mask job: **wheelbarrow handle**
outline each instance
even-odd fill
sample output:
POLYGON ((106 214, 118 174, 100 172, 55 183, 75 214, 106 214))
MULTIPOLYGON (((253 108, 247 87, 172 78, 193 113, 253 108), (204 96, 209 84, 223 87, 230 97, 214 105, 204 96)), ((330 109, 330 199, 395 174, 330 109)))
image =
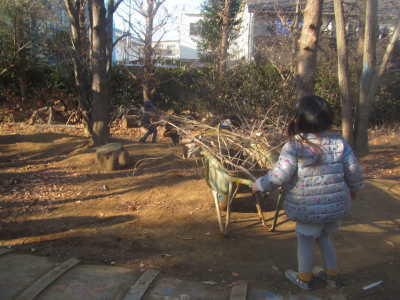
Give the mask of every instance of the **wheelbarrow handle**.
POLYGON ((248 179, 239 178, 235 177, 232 177, 232 182, 237 183, 235 184, 240 184, 245 185, 249 187, 252 187, 253 183, 253 181, 248 179))

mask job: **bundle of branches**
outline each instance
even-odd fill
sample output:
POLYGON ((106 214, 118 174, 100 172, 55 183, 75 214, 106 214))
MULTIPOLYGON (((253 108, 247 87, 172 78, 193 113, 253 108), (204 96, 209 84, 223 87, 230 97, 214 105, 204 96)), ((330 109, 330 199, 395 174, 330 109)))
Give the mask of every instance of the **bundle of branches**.
POLYGON ((169 115, 164 122, 177 129, 181 137, 181 143, 186 144, 191 143, 196 145, 204 154, 213 156, 221 163, 228 172, 235 173, 244 173, 251 178, 254 171, 269 169, 277 159, 282 142, 282 135, 279 128, 282 128, 281 120, 271 123, 267 122, 267 118, 249 120, 243 119, 238 117, 241 121, 239 126, 228 125, 230 122, 226 120, 221 122, 216 126, 212 126, 204 122, 173 115, 169 115))
POLYGON ((61 100, 56 100, 51 102, 46 106, 41 107, 33 111, 31 116, 27 122, 31 125, 36 124, 65 124, 67 125, 72 124, 76 124, 80 122, 82 118, 81 112, 78 108, 74 107, 69 107, 61 100))

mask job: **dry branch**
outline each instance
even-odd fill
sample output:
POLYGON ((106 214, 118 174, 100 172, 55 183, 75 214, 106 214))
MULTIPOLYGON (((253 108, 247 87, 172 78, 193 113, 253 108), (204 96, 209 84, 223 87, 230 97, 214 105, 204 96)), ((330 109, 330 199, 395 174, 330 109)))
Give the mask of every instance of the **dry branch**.
POLYGON ((278 151, 282 145, 282 140, 278 128, 266 124, 266 117, 261 120, 248 120, 241 126, 234 128, 221 128, 221 126, 211 126, 205 123, 190 119, 173 115, 169 115, 164 122, 175 128, 186 143, 193 143, 197 145, 199 150, 208 155, 212 155, 226 168, 228 172, 237 173, 243 173, 253 180, 252 172, 262 169, 270 169, 276 160, 278 151))

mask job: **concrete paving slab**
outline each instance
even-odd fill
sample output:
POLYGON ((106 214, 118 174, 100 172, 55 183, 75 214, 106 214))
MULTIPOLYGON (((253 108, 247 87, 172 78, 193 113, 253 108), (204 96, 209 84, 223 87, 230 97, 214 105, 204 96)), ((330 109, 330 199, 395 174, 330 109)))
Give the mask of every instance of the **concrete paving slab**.
POLYGON ((212 286, 207 285, 199 282, 194 282, 181 280, 173 278, 159 278, 155 284, 154 288, 149 291, 145 296, 145 300, 214 300, 229 299, 230 289, 226 287, 212 286))
POLYGON ((266 300, 264 299, 273 300, 284 300, 284 298, 283 296, 273 292, 261 289, 255 288, 250 288, 248 294, 248 299, 255 300, 266 300))
MULTIPOLYGON (((53 282, 38 296, 36 300, 122 300, 144 272, 121 267, 102 265, 85 265, 81 264, 74 266, 53 282)), ((55 267, 57 263, 45 257, 12 253, 0 256, 0 300, 10 300, 30 286, 36 281, 55 267)), ((141 300, 228 300, 232 294, 232 285, 208 285, 201 282, 195 282, 165 277, 161 273, 149 286, 141 300)), ((292 295, 283 291, 281 295, 261 288, 263 287, 252 287, 249 283, 247 291, 247 300, 318 300, 322 299, 311 292, 292 295)), ((346 300, 345 296, 338 291, 327 294, 323 299, 338 300, 346 300)))
POLYGON ((287 298, 287 300, 324 300, 319 297, 311 295, 289 295, 287 298))
POLYGON ((129 288, 139 277, 140 273, 127 268, 110 266, 92 265, 79 265, 65 274, 43 292, 38 298, 38 300, 102 300, 117 299, 126 293, 129 288))
POLYGON ((0 299, 11 299, 27 287, 31 285, 35 280, 53 268, 55 262, 50 261, 49 258, 30 255, 18 254, 9 254, 0 256, 0 299))

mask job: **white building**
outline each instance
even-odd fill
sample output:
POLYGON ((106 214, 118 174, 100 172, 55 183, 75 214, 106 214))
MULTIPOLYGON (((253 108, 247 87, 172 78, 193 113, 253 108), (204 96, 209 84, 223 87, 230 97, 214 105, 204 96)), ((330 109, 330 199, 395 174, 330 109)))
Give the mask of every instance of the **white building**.
POLYGON ((199 61, 199 53, 197 47, 197 43, 200 38, 200 26, 199 21, 201 20, 201 16, 199 12, 188 12, 182 11, 179 20, 178 28, 179 36, 179 56, 180 60, 185 61, 199 61))
POLYGON ((144 43, 133 37, 128 35, 124 32, 115 28, 114 29, 114 40, 118 40, 117 44, 114 46, 113 53, 113 62, 120 64, 131 64, 140 63, 143 56, 143 44, 144 43))
POLYGON ((236 61, 240 60, 244 60, 248 61, 252 59, 253 55, 252 46, 253 41, 252 36, 253 38, 253 14, 249 11, 249 7, 246 3, 239 13, 238 16, 242 21, 240 26, 239 37, 232 41, 228 50, 229 55, 231 60, 236 61))
MULTIPOLYGON (((200 27, 199 22, 202 16, 197 12, 190 12, 182 11, 174 27, 176 32, 168 34, 171 39, 158 41, 153 44, 156 53, 157 59, 162 65, 164 62, 171 63, 181 62, 192 63, 199 61, 199 53, 197 49, 197 42, 200 37, 200 27)), ((143 58, 143 42, 131 36, 127 36, 119 40, 114 49, 115 63, 131 64, 140 63, 143 58)), ((114 28, 114 34, 116 40, 125 33, 120 30, 114 28)))
MULTIPOLYGON (((279 33, 281 36, 288 35, 288 30, 286 26, 282 25, 278 13, 287 17, 294 16, 296 13, 297 0, 244 0, 245 4, 239 16, 242 20, 242 23, 239 37, 231 43, 229 51, 232 60, 237 60, 241 59, 252 60, 257 54, 258 49, 264 47, 273 47, 277 55, 287 59, 290 53, 284 53, 284 49, 278 49, 275 45, 271 45, 271 37, 279 33)), ((381 30, 385 29, 392 30, 397 21, 398 5, 398 0, 394 1, 390 0, 380 0, 378 4, 379 10, 380 26, 381 30)), ((334 21, 334 17, 333 0, 325 0, 322 13, 323 27, 333 35, 335 30, 334 21)), ((352 30, 357 30, 357 17, 360 13, 359 8, 356 4, 360 0, 344 0, 346 14, 353 18, 351 26, 352 30)), ((306 0, 300 0, 301 7, 305 8, 306 0)))

